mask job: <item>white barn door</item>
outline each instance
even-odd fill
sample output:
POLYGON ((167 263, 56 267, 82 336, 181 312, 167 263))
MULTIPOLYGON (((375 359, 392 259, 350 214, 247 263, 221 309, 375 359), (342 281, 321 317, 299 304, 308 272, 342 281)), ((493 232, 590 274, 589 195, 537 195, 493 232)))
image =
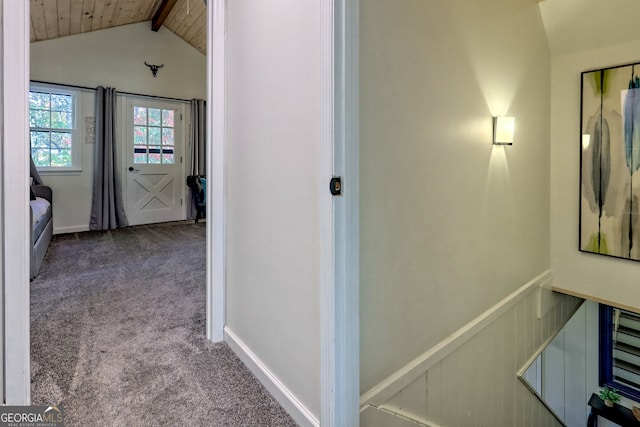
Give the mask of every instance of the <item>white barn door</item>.
POLYGON ((124 126, 125 135, 123 169, 126 177, 123 181, 125 188, 125 210, 130 225, 135 225, 182 220, 186 218, 185 198, 184 141, 184 103, 149 100, 125 97, 122 122, 124 126))

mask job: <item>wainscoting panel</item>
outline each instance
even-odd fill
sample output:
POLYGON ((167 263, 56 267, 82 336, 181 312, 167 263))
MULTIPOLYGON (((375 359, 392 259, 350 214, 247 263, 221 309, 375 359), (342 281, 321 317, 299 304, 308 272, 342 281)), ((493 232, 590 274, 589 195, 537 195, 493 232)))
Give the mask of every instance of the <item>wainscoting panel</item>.
MULTIPOLYGON (((389 406, 397 408, 401 410, 408 408, 416 419, 425 419, 427 412, 427 406, 423 403, 427 401, 427 393, 428 387, 427 385, 426 372, 389 400, 389 406)), ((439 383, 437 387, 441 387, 439 383)))
POLYGON ((432 424, 426 424, 418 422, 394 413, 372 407, 369 407, 360 413, 360 425, 370 427, 430 427, 435 426, 432 424))
MULTIPOLYGON (((539 288, 549 284, 550 274, 546 278, 542 275, 527 284, 471 323, 475 324, 491 317, 489 312, 500 312, 499 316, 484 324, 480 330, 468 325, 463 328, 474 332, 470 334, 459 334, 460 339, 448 340, 444 347, 452 346, 452 352, 442 347, 439 351, 427 352, 424 360, 412 362, 412 366, 427 366, 426 370, 392 396, 380 404, 378 399, 384 395, 385 389, 393 389, 393 384, 388 382, 376 388, 379 392, 364 394, 371 397, 369 401, 361 401, 361 427, 378 426, 377 416, 388 418, 389 414, 394 414, 404 420, 409 420, 417 425, 434 426, 510 426, 553 427, 561 425, 556 419, 518 379, 516 373, 533 355, 545 341, 559 330, 582 300, 575 297, 558 294, 553 295, 551 307, 538 319, 539 288)), ((401 373, 391 377, 408 383, 407 375, 400 374, 410 370, 402 368, 401 373)))
POLYGON ((440 391, 442 388, 442 362, 438 362, 429 372, 424 374, 427 385, 427 398, 425 410, 423 414, 424 419, 426 419, 429 413, 433 420, 437 424, 442 424, 442 411, 441 409, 446 401, 446 397, 440 391))
MULTIPOLYGON (((481 370, 481 366, 478 360, 475 356, 477 352, 477 340, 468 340, 459 350, 454 353, 456 355, 454 364, 456 371, 455 379, 457 384, 466 383, 475 384, 477 380, 477 373, 481 370)), ((475 387, 465 387, 457 389, 457 394, 460 398, 455 403, 446 405, 451 413, 449 417, 459 425, 474 425, 474 415, 483 408, 474 407, 477 402, 474 398, 473 394, 475 387)), ((451 385, 452 389, 456 385, 451 385)))

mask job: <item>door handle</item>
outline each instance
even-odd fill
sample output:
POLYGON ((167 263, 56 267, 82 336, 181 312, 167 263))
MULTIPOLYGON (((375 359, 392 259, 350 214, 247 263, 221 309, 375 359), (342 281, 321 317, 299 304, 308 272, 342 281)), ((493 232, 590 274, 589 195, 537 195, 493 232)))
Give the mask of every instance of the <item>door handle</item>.
POLYGON ((131 172, 139 172, 139 170, 134 168, 131 166, 127 169, 131 172))

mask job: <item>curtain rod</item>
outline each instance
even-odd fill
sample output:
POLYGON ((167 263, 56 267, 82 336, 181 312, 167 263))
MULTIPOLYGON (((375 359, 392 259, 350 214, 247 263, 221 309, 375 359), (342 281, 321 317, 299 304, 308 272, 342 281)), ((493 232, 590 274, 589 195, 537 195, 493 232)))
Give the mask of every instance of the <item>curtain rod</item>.
MULTIPOLYGON (((185 99, 169 97, 150 95, 128 92, 121 92, 116 90, 117 94, 126 95, 146 97, 158 99, 170 100, 177 101, 186 102, 190 102, 190 99, 185 99)), ((85 90, 96 91, 98 88, 70 84, 66 84, 50 82, 34 80, 31 80, 32 83, 54 85, 73 88, 85 90)))

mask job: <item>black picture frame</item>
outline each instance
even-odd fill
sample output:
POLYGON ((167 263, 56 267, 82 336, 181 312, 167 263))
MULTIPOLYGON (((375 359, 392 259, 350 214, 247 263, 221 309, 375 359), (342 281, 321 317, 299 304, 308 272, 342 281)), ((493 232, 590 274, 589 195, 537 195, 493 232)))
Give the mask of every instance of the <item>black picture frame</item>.
POLYGON ((640 62, 581 72, 580 149, 580 202, 579 225, 579 251, 631 260, 640 261, 640 62))

